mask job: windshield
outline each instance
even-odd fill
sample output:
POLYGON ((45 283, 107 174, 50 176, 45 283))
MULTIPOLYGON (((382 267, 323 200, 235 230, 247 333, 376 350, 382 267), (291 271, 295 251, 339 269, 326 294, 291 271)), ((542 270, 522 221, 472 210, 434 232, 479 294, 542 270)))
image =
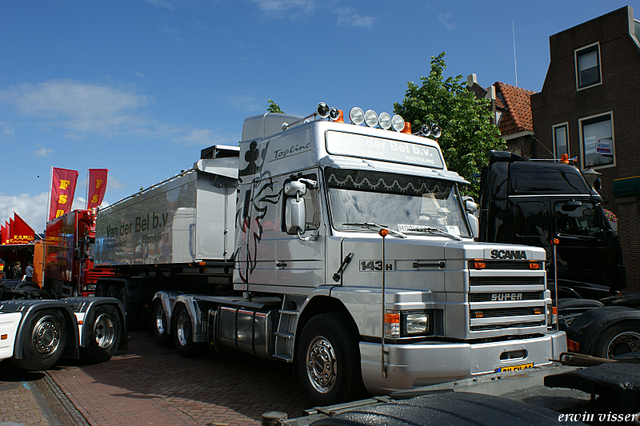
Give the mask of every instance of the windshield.
POLYGON ((440 235, 436 230, 456 236, 466 237, 470 236, 455 183, 447 181, 414 176, 367 171, 326 168, 325 173, 325 183, 328 191, 332 222, 336 230, 349 230, 362 229, 362 225, 377 224, 387 227, 392 230, 407 233, 419 232, 424 234, 440 235))

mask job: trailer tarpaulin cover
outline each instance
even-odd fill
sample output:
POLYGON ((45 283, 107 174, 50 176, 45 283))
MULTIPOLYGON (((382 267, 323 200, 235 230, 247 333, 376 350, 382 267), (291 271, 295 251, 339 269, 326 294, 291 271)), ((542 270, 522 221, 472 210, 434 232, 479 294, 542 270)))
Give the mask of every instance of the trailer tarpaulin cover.
POLYGON ((59 168, 52 168, 52 177, 51 200, 48 220, 51 220, 71 211, 78 174, 78 172, 74 170, 63 169, 59 168))
POLYGON ((89 169, 89 179, 87 199, 87 209, 91 209, 100 206, 104 197, 106 190, 108 169, 89 169))

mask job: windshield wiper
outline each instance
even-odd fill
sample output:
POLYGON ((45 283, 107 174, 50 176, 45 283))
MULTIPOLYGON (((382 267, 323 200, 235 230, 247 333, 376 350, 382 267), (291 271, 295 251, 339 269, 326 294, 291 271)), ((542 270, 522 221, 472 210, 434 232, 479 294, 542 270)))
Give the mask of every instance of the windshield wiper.
POLYGON ((362 223, 343 223, 342 226, 354 226, 367 229, 378 231, 381 229, 387 229, 389 232, 391 234, 401 238, 408 238, 403 233, 390 229, 386 226, 374 223, 368 222, 364 222, 362 223))
POLYGON ((434 234, 438 234, 449 237, 458 241, 464 241, 462 238, 456 235, 442 230, 438 228, 426 227, 408 227, 403 231, 408 232, 416 232, 434 234))

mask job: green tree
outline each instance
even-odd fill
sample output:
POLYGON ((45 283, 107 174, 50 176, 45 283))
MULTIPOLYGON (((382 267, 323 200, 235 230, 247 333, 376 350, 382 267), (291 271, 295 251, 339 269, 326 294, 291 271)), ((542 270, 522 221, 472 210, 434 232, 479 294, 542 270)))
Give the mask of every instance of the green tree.
POLYGON ((394 103, 394 112, 400 115, 411 124, 413 132, 419 131, 423 124, 436 124, 442 128, 442 133, 438 140, 448 168, 457 172, 470 182, 472 186, 463 192, 477 197, 479 190, 479 174, 482 167, 488 163, 488 154, 490 150, 505 149, 505 143, 499 136, 499 130, 493 123, 489 100, 479 98, 466 88, 466 81, 461 82, 462 76, 444 78, 445 60, 444 62, 445 51, 431 58, 431 71, 428 77, 421 77, 422 85, 418 86, 412 82, 408 82, 408 87, 403 103, 394 103))
POLYGON ((269 105, 267 109, 268 112, 271 113, 277 113, 284 114, 284 113, 281 109, 278 104, 276 104, 273 100, 269 99, 268 98, 269 105))

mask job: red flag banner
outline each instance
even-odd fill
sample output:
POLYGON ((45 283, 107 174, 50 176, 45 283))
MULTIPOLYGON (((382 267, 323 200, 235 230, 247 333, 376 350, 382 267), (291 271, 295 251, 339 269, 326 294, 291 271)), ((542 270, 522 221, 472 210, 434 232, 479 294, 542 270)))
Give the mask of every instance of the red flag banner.
POLYGON ((103 200, 106 190, 108 169, 89 169, 88 193, 87 200, 87 209, 91 209, 97 207, 99 207, 103 200))
POLYGON ((35 232, 19 215, 14 212, 14 218, 11 229, 11 234, 9 235, 7 243, 10 244, 27 244, 35 239, 35 232))
POLYGON ((5 225, 1 225, 3 226, 0 226, 0 244, 6 244, 7 238, 7 230, 5 225))
POLYGON ((49 213, 49 221, 71 211, 77 181, 78 173, 77 171, 57 168, 52 168, 52 180, 51 197, 49 213))

